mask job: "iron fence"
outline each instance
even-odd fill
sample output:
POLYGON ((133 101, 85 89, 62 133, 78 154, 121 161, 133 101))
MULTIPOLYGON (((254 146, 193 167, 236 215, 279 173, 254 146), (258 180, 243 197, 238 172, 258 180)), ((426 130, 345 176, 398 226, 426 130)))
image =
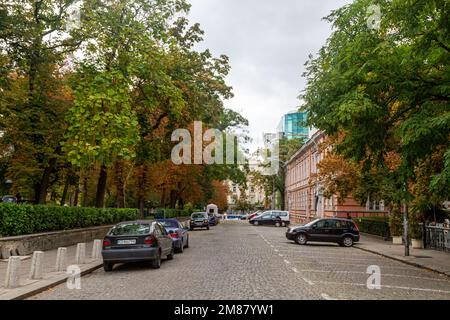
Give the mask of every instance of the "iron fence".
POLYGON ((424 226, 424 244, 425 248, 429 249, 433 249, 443 251, 450 252, 450 228, 439 227, 433 226, 424 226))

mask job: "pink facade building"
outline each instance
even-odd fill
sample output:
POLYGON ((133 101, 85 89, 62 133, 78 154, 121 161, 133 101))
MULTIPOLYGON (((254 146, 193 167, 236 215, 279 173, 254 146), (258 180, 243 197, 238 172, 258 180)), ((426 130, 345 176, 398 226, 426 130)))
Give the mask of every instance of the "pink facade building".
POLYGON ((366 206, 362 206, 350 197, 345 200, 344 203, 338 203, 336 194, 330 198, 324 197, 320 181, 313 182, 312 177, 318 171, 317 164, 324 158, 324 153, 319 150, 320 143, 324 140, 325 136, 323 132, 318 131, 309 139, 307 143, 290 158, 286 164, 286 185, 285 206, 291 215, 291 219, 295 222, 305 223, 317 218, 330 217, 347 217, 348 214, 353 217, 368 216, 377 216, 385 214, 383 202, 377 203, 367 201, 366 206))

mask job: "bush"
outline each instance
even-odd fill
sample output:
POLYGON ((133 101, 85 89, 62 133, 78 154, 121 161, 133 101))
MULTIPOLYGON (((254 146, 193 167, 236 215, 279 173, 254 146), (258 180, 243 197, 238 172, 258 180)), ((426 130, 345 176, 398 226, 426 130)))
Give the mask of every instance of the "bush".
POLYGON ((391 234, 393 236, 402 236, 403 234, 403 216, 398 206, 396 206, 392 211, 389 222, 391 234))
POLYGON ((422 226, 420 223, 418 215, 411 213, 409 216, 409 234, 412 240, 413 239, 422 239, 423 235, 423 231, 422 226))
POLYGON ((138 211, 135 209, 113 209, 111 208, 105 209, 71 207, 47 206, 43 205, 9 204, 0 204, 0 236, 12 236, 28 234, 72 229, 113 224, 123 221, 130 220, 134 220, 138 218, 138 211))
POLYGON ((389 238, 390 234, 389 225, 388 220, 384 217, 365 217, 363 218, 356 218, 355 220, 358 225, 359 230, 364 233, 380 236, 385 238, 389 238))

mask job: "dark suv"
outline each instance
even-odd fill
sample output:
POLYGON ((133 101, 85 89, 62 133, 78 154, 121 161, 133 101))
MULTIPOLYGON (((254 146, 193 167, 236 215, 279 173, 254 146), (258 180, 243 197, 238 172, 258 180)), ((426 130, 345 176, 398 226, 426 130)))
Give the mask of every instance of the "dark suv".
POLYGON ((360 238, 358 226, 351 220, 335 218, 329 219, 317 219, 303 226, 293 227, 289 228, 286 234, 287 239, 292 240, 301 245, 305 245, 308 241, 317 242, 335 242, 342 246, 349 247, 353 246, 354 242, 358 242, 360 238))

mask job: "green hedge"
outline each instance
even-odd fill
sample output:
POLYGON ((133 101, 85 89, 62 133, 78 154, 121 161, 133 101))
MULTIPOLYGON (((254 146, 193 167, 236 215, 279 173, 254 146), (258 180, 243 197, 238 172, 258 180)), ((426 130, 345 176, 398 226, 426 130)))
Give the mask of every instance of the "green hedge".
POLYGON ((90 227, 117 223, 123 221, 138 219, 138 210, 134 209, 116 209, 112 208, 104 209, 56 206, 13 204, 0 204, 0 236, 12 236, 62 230, 90 227))
POLYGON ((384 217, 369 217, 365 218, 355 218, 355 222, 356 222, 360 231, 364 233, 380 236, 386 238, 390 238, 390 230, 388 220, 384 217))

